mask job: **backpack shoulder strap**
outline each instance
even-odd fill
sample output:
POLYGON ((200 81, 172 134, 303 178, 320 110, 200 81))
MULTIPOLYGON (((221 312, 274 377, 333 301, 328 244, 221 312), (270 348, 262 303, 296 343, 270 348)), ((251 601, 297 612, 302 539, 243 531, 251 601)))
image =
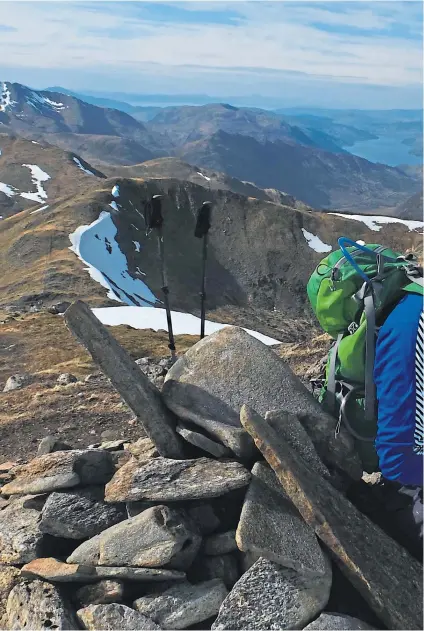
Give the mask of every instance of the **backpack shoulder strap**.
POLYGON ((328 404, 330 408, 335 413, 337 409, 336 390, 336 362, 338 354, 338 350, 340 343, 344 337, 344 333, 340 333, 337 338, 331 350, 328 372, 326 392, 327 392, 327 397, 328 404))

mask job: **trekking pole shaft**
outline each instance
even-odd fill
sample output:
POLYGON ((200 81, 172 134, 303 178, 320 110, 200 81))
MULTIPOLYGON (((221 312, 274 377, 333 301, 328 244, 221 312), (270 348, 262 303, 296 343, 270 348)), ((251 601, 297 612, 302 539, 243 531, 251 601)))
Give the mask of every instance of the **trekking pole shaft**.
POLYGON ((175 340, 173 332, 171 312, 170 308, 169 299, 169 289, 167 285, 167 279, 165 267, 165 254, 163 237, 161 228, 158 231, 158 236, 159 252, 161 264, 162 288, 166 313, 168 330, 169 344, 169 348, 171 351, 172 357, 175 357, 175 340))
POLYGON ((201 298, 201 326, 200 339, 203 339, 205 336, 205 318, 206 296, 206 268, 207 254, 208 240, 208 236, 209 235, 205 234, 203 240, 203 246, 202 269, 202 275, 201 298))

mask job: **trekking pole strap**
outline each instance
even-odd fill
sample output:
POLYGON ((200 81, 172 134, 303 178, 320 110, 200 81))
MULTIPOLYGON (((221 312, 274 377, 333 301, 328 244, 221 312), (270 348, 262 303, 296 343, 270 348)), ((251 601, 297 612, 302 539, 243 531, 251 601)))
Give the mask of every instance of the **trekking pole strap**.
POLYGON ((332 411, 336 413, 337 409, 336 388, 336 362, 338 354, 338 349, 341 342, 345 334, 340 333, 331 351, 327 383, 327 401, 332 411))

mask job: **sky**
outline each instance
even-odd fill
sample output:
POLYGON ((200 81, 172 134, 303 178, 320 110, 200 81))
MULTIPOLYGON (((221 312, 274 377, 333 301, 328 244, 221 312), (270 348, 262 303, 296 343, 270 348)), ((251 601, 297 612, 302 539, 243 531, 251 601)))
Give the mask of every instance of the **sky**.
POLYGON ((153 0, 149 2, 67 1, 40 1, 0 0, 0 80, 15 81, 38 88, 55 85, 78 91, 98 92, 119 97, 129 94, 207 94, 218 98, 232 97, 234 104, 291 107, 352 107, 364 109, 422 108, 423 58, 423 6, 421 1, 302 1, 225 1, 186 2, 153 0))

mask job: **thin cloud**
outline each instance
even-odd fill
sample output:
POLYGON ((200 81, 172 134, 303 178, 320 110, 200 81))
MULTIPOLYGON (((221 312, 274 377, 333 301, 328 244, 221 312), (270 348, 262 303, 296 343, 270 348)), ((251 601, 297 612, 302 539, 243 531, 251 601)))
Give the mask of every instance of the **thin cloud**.
POLYGON ((97 69, 107 66, 117 81, 126 79, 128 71, 148 76, 153 65, 161 77, 186 77, 187 68, 196 68, 196 76, 206 72, 218 80, 231 74, 235 90, 252 73, 297 73, 315 80, 324 78, 334 82, 392 87, 419 86, 422 81, 421 34, 417 26, 422 10, 419 2, 246 2, 215 2, 150 2, 29 2, 23 7, 21 2, 0 2, 0 20, 1 24, 0 55, 3 67, 40 70, 72 71, 93 75, 97 69))

